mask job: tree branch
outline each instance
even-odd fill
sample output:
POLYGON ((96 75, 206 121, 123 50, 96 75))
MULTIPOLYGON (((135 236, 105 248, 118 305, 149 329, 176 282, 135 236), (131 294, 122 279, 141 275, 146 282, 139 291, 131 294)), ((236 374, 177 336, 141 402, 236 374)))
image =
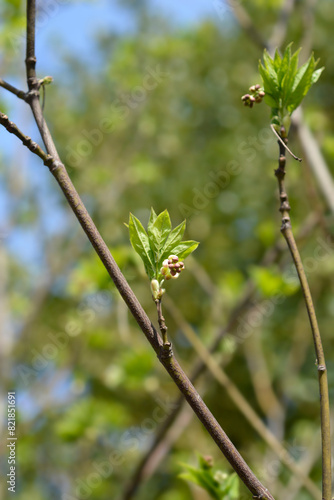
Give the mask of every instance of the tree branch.
POLYGON ((15 95, 19 98, 25 100, 26 100, 27 96, 26 92, 23 91, 18 89, 0 78, 0 87, 2 87, 15 95))
MULTIPOLYGON (((310 290, 302 262, 292 230, 289 213, 290 207, 284 183, 286 162, 285 153, 285 146, 278 140, 279 148, 279 164, 275 172, 278 182, 281 204, 279 209, 282 215, 282 224, 281 231, 285 238, 294 262, 298 275, 303 293, 311 327, 317 360, 316 360, 319 382, 321 425, 322 453, 322 496, 323 500, 331 500, 331 490, 332 486, 331 473, 331 446, 330 423, 330 413, 328 389, 327 372, 321 338, 313 302, 310 290)), ((287 142, 287 138, 283 135, 284 142, 287 142)))

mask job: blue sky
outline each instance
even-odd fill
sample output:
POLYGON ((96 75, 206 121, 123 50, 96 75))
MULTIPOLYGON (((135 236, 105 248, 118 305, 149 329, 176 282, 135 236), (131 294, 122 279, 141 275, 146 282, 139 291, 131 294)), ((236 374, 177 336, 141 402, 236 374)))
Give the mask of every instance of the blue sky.
MULTIPOLYGON (((103 31, 107 32, 113 30, 124 33, 133 29, 133 21, 128 9, 120 7, 120 3, 115 0, 96 0, 89 2, 77 2, 72 5, 67 5, 57 8, 54 12, 41 17, 40 29, 38 31, 38 56, 40 65, 54 71, 54 58, 50 56, 50 50, 46 50, 50 45, 51 40, 61 39, 63 44, 82 58, 85 52, 89 55, 92 42, 95 33, 103 31)), ((192 0, 184 0, 180 1, 174 0, 149 0, 153 11, 163 14, 177 25, 190 25, 198 23, 205 17, 218 17, 215 7, 217 0, 192 0)))

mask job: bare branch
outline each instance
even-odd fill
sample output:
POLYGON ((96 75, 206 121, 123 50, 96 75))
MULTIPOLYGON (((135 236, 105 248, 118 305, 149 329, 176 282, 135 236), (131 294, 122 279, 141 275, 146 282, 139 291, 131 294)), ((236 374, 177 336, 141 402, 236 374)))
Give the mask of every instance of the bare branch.
POLYGON ((328 387, 327 372, 321 337, 313 302, 310 290, 305 272, 292 230, 289 213, 290 207, 284 183, 286 159, 285 156, 285 146, 278 140, 279 148, 279 154, 278 167, 275 171, 278 183, 281 204, 279 209, 282 215, 282 224, 281 231, 288 245, 299 279, 304 298, 312 333, 316 355, 316 361, 318 373, 320 400, 321 430, 322 450, 322 496, 323 500, 331 500, 332 477, 331 470, 331 446, 330 423, 330 413, 328 387))
POLYGON ((0 78, 0 87, 2 87, 4 88, 15 95, 19 98, 25 100, 26 100, 27 96, 26 92, 23 91, 18 89, 0 78))

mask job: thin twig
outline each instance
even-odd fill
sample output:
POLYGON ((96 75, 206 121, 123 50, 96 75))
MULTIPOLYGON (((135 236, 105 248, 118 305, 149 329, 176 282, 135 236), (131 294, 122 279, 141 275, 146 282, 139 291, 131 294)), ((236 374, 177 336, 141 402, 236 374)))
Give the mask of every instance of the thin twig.
POLYGON ((20 129, 13 122, 9 120, 8 116, 0 112, 0 124, 5 127, 8 132, 14 134, 23 144, 25 146, 33 153, 43 160, 44 164, 50 168, 59 166, 54 161, 52 157, 46 154, 37 143, 32 140, 29 136, 24 135, 20 129))
POLYGON ((288 148, 287 144, 283 141, 281 137, 277 132, 273 124, 270 125, 273 132, 276 136, 278 140, 288 152, 294 159, 300 162, 302 161, 302 159, 293 154, 289 148, 288 148))
POLYGON ((27 96, 26 92, 23 91, 18 89, 7 82, 0 78, 0 87, 4 87, 3 88, 17 96, 17 97, 21 99, 26 100, 27 96))
MULTIPOLYGON (((327 372, 321 337, 311 294, 303 265, 293 234, 289 215, 290 207, 284 183, 286 159, 285 156, 285 145, 279 140, 279 165, 275 172, 278 182, 281 203, 280 207, 280 211, 282 215, 282 224, 281 231, 285 238, 292 256, 298 275, 303 293, 311 327, 315 349, 319 382, 321 425, 322 455, 322 496, 323 500, 331 500, 331 490, 332 486, 331 471, 331 446, 330 423, 330 413, 328 389, 327 372)), ((288 142, 285 137, 283 142, 288 142)))

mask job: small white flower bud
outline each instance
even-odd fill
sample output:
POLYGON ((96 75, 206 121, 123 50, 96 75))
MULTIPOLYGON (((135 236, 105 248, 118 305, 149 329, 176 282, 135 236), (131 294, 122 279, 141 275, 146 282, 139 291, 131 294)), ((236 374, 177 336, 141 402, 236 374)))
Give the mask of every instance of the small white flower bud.
POLYGON ((155 279, 154 278, 151 282, 151 289, 153 297, 155 300, 159 298, 160 288, 159 282, 155 279))

